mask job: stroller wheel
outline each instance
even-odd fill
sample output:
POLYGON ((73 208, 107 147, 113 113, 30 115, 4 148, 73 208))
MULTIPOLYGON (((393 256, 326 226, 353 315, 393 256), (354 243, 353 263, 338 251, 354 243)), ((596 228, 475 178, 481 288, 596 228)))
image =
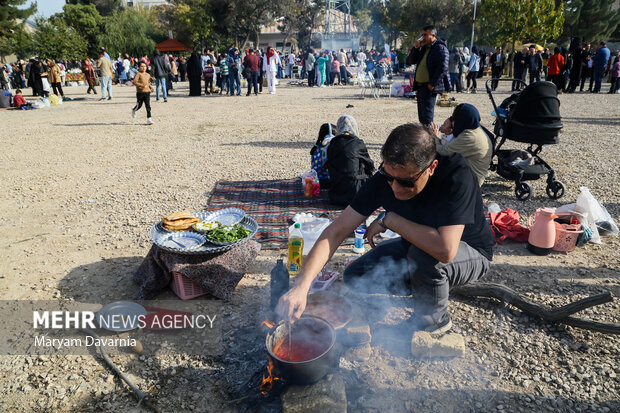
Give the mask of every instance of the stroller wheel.
POLYGON ((546 188, 546 192, 549 198, 554 200, 560 198, 564 195, 565 191, 565 186, 559 181, 554 180, 548 184, 546 188))
POLYGON ((532 189, 531 185, 525 182, 521 182, 516 184, 515 191, 516 198, 523 201, 529 199, 532 194, 532 189))

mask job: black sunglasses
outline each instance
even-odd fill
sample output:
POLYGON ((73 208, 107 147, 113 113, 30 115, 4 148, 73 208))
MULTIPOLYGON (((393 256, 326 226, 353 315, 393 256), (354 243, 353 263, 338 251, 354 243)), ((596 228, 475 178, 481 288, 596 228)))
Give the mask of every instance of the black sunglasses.
POLYGON ((416 183, 425 171, 427 169, 431 166, 434 160, 434 158, 418 175, 413 178, 407 179, 394 177, 387 173, 384 168, 382 162, 380 165, 378 171, 381 175, 385 177, 390 185, 394 180, 400 185, 404 187, 410 188, 414 187, 416 183))

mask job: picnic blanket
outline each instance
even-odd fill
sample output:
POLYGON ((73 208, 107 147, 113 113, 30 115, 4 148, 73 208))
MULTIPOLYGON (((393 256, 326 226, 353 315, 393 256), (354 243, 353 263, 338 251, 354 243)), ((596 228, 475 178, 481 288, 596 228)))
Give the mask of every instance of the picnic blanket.
POLYGON ((298 213, 311 213, 316 216, 326 215, 333 219, 342 213, 341 207, 330 205, 327 190, 322 190, 319 197, 305 197, 302 188, 300 178, 281 180, 243 181, 220 181, 216 183, 208 202, 208 211, 216 210, 233 207, 242 209, 260 225, 256 238, 263 249, 286 249, 288 241, 288 228, 292 223, 292 217, 298 213))

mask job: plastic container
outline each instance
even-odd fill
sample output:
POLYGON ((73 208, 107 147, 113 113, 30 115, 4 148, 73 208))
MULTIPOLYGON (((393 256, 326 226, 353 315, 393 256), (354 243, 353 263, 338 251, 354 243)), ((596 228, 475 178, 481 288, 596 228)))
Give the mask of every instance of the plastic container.
POLYGON ((280 298, 289 288, 289 283, 290 277, 288 272, 283 262, 283 259, 278 259, 276 264, 271 271, 270 290, 270 301, 271 311, 275 310, 275 308, 280 298))
POLYGON ((200 296, 208 294, 206 290, 187 277, 177 272, 172 272, 172 280, 170 286, 173 291, 177 296, 183 300, 188 300, 200 296))
POLYGON ((326 264, 321 271, 317 275, 313 281, 310 288, 310 292, 324 291, 326 289, 335 281, 339 274, 338 272, 329 270, 326 264))
POLYGON ((570 252, 574 250, 578 239, 580 235, 584 232, 582 228, 581 224, 561 224, 557 222, 555 224, 556 230, 556 234, 555 241, 554 245, 552 249, 555 251, 564 252, 570 252))
POLYGON ((303 263, 303 257, 304 239, 301 230, 301 225, 295 222, 294 227, 289 233, 288 246, 288 253, 287 270, 290 275, 297 275, 301 270, 303 263))
MULTIPOLYGON (((328 218, 321 218, 315 217, 311 214, 298 214, 292 219, 297 223, 302 224, 300 229, 304 240, 303 255, 307 255, 310 251, 323 231, 331 222, 328 218)), ((289 227, 289 235, 294 227, 294 225, 289 227)))
POLYGON ((365 253, 364 243, 364 239, 363 238, 365 233, 364 229, 360 227, 355 230, 355 240, 353 250, 354 253, 361 254, 365 253))

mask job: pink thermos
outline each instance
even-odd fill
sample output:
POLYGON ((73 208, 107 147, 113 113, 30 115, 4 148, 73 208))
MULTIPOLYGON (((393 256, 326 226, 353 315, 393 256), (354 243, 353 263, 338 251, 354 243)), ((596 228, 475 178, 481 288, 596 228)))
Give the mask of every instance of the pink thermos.
POLYGON ((536 212, 535 221, 532 226, 532 219, 533 215, 530 215, 528 222, 530 228, 530 232, 527 245, 528 250, 537 255, 545 255, 549 254, 555 244, 556 232, 554 220, 557 216, 554 208, 539 208, 536 212))

